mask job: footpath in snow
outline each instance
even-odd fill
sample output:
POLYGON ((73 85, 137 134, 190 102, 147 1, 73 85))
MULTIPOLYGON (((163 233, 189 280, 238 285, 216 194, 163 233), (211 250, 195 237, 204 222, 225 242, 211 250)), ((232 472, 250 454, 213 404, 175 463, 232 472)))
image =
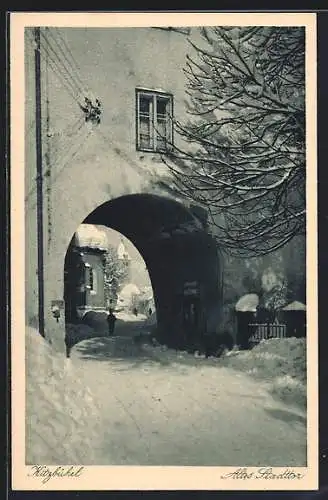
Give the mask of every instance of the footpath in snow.
POLYGON ((135 465, 304 466, 306 462, 306 429, 305 412, 277 401, 267 392, 266 385, 228 367, 219 365, 216 360, 197 358, 187 354, 152 346, 137 346, 127 337, 107 338, 95 338, 83 341, 74 347, 69 361, 54 351, 33 329, 27 332, 27 463, 99 465, 135 465))

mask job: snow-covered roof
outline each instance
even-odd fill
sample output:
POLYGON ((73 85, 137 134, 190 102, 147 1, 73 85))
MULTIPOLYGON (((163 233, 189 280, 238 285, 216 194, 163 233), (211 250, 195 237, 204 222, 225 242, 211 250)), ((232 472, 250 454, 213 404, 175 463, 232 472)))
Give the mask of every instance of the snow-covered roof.
POLYGON ((257 294, 247 294, 243 296, 237 301, 237 302, 235 306, 236 311, 241 312, 255 312, 257 307, 259 303, 259 298, 257 294))
POLYGON ((105 231, 94 225, 90 224, 81 224, 78 228, 75 234, 76 236, 76 242, 77 246, 81 247, 85 247, 94 248, 105 250, 108 248, 108 242, 107 237, 105 231))
POLYGON ((306 311, 306 305, 298 301, 294 301, 283 308, 281 309, 284 311, 306 311))

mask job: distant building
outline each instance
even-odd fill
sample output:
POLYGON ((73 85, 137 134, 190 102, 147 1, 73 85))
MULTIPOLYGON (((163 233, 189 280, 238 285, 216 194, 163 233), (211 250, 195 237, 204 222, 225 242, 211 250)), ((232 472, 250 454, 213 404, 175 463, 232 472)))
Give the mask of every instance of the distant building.
POLYGON ((118 246, 117 251, 117 255, 119 259, 127 262, 131 261, 131 258, 125 247, 124 242, 122 237, 121 240, 118 246))
MULTIPOLYGON (((65 261, 65 286, 66 322, 75 322, 82 318, 86 312, 90 311, 101 312, 108 311, 109 303, 110 298, 113 302, 113 307, 117 307, 130 308, 132 301, 132 296, 140 293, 139 289, 134 285, 127 285, 123 288, 118 301, 116 297, 106 297, 105 286, 105 265, 106 253, 109 247, 106 231, 93 224, 81 224, 74 235, 68 249, 65 261)), ((121 238, 116 250, 118 260, 129 269, 130 264, 132 260, 124 244, 123 238, 121 238)))
MULTIPOLYGON (((117 256, 120 262, 127 268, 127 269, 128 274, 130 270, 131 260, 132 260, 124 244, 123 238, 121 238, 120 242, 117 249, 117 256)), ((128 280, 128 275, 127 278, 128 280)))
POLYGON ((105 255, 108 246, 106 234, 94 225, 82 224, 74 234, 65 259, 65 279, 64 288, 66 307, 66 322, 74 322, 82 318, 85 313, 91 310, 96 311, 104 311, 106 308, 104 290, 104 271, 105 255))

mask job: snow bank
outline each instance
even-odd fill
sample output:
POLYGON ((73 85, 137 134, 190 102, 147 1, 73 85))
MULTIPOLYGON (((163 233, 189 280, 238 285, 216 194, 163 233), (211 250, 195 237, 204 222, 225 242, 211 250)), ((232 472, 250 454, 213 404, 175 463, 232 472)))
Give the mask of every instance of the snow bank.
POLYGON ((227 351, 219 358, 211 356, 207 359, 198 353, 190 354, 185 351, 176 351, 165 346, 152 346, 144 345, 143 349, 148 351, 155 358, 159 360, 164 364, 168 364, 173 367, 181 363, 185 365, 193 366, 200 370, 206 366, 231 368, 244 373, 266 383, 268 391, 274 396, 279 398, 287 403, 295 404, 304 409, 306 405, 306 340, 302 338, 273 338, 261 342, 251 350, 246 351, 234 349, 227 351))
POLYGON ((296 404, 305 408, 306 407, 307 397, 306 384, 302 382, 296 378, 294 378, 289 375, 283 375, 285 376, 276 377, 273 382, 271 386, 271 393, 277 396, 282 399, 287 403, 296 404))
POLYGON ((198 371, 206 366, 231 368, 244 373, 266 383, 268 391, 274 396, 288 403, 296 405, 304 409, 306 405, 306 340, 302 338, 287 338, 283 339, 273 338, 261 342, 251 350, 241 351, 235 348, 225 352, 220 358, 212 357, 206 359, 204 355, 195 354, 191 355, 184 351, 175 351, 164 346, 153 347, 149 346, 142 346, 163 362, 174 366, 178 363, 198 367, 198 371))
POLYGON ((28 328, 26 339, 26 464, 36 464, 59 465, 97 463, 96 459, 101 445, 100 418, 100 409, 87 387, 81 382, 82 378, 72 363, 54 350, 39 334, 36 329, 28 328))
POLYGON ((264 340, 251 350, 247 351, 241 351, 232 356, 222 358, 221 361, 224 365, 244 372, 269 382, 269 389, 272 394, 288 402, 304 407, 306 403, 306 340, 303 338, 287 338, 283 339, 273 338, 275 339, 264 340))

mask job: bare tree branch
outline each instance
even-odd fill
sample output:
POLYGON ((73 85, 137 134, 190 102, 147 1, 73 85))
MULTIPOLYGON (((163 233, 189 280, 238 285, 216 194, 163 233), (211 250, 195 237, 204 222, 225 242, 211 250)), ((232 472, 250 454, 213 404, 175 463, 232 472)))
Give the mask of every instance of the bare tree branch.
POLYGON ((190 98, 188 113, 190 117, 189 121, 182 123, 173 119, 175 131, 185 142, 185 146, 172 144, 169 153, 163 155, 163 160, 172 172, 176 189, 192 200, 207 207, 219 244, 237 255, 262 255, 278 249, 297 235, 305 232, 305 46, 304 29, 300 27, 225 27, 203 28, 201 32, 203 40, 202 46, 191 41, 193 55, 188 57, 185 70, 188 94, 190 98))

